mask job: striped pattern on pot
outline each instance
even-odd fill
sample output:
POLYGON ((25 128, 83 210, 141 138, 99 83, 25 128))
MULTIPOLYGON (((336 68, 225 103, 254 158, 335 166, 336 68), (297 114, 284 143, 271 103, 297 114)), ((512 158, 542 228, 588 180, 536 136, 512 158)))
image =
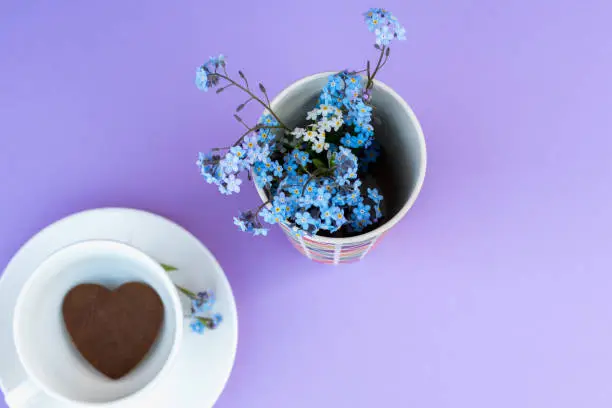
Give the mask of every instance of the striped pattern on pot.
POLYGON ((314 261, 322 263, 331 264, 349 263, 359 261, 380 242, 384 233, 361 241, 346 243, 334 243, 322 242, 315 236, 300 236, 296 234, 285 224, 281 224, 282 229, 285 233, 294 247, 305 256, 314 261))

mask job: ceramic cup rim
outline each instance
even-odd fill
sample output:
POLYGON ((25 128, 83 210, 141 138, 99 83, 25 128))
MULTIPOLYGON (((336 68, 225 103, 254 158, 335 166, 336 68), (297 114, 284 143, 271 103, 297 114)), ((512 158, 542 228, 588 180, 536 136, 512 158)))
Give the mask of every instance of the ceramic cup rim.
MULTIPOLYGON (((403 109, 407 114, 410 120, 414 125, 418 136, 419 146, 420 165, 418 171, 418 178, 410 195, 402 207, 393 217, 383 224, 372 230, 366 233, 350 237, 339 238, 318 236, 319 235, 308 236, 308 239, 318 242, 339 245, 363 242, 380 236, 398 223, 406 214, 414 204, 421 191, 425 178, 427 163, 427 156, 425 140, 421 125, 413 111, 404 99, 390 87, 384 83, 375 79, 373 84, 381 91, 391 96, 403 109)), ((311 75, 301 78, 282 90, 272 101, 270 105, 273 109, 298 87, 306 83, 336 74, 337 72, 328 71, 311 75)), ((262 189, 254 183, 262 203, 267 201, 267 197, 262 189)))
POLYGON ((114 240, 95 239, 76 242, 63 247, 52 253, 39 264, 23 286, 18 296, 14 312, 12 330, 13 328, 13 338, 19 360, 26 373, 26 377, 23 381, 31 381, 43 392, 59 400, 70 403, 85 406, 105 407, 136 398, 154 387, 169 371, 178 354, 183 334, 183 313, 180 299, 172 281, 161 265, 144 252, 128 244, 114 240), (62 256, 68 251, 79 247, 83 247, 115 249, 119 248, 132 257, 136 257, 145 263, 149 264, 149 269, 168 289, 173 305, 175 323, 172 348, 161 370, 143 387, 130 394, 111 401, 95 402, 76 400, 69 398, 49 387, 34 374, 28 363, 24 362, 22 340, 17 327, 22 317, 22 310, 26 295, 36 280, 40 278, 45 271, 45 267, 52 261, 62 256))

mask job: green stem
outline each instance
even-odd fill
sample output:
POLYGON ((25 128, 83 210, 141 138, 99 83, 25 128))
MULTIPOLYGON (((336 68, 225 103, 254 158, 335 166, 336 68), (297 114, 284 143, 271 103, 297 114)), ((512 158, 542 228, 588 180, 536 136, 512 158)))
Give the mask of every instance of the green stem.
POLYGON ((194 318, 204 324, 207 328, 211 329, 214 325, 214 323, 213 319, 204 317, 196 316, 194 316, 194 318))
POLYGON ((271 204, 271 202, 268 198, 268 200, 262 204, 257 208, 255 213, 257 216, 257 218, 259 213, 266 205, 271 204))
POLYGON ((191 299, 197 299, 197 295, 194 293, 178 285, 175 285, 176 288, 181 292, 191 299))
POLYGON ((373 81, 376 75, 380 69, 382 60, 385 53, 386 48, 384 45, 381 49, 381 50, 377 64, 375 69, 371 76, 371 77, 368 78, 366 89, 371 89, 373 86, 373 81))
POLYGON ((268 126, 259 124, 251 128, 247 129, 247 131, 241 135, 241 137, 236 141, 232 147, 235 146, 239 145, 246 136, 252 132, 261 129, 281 129, 284 127, 280 126, 268 126))
POLYGON ((160 266, 167 272, 175 271, 179 269, 173 266, 162 263, 160 263, 160 266))
POLYGON ((319 176, 323 173, 327 172, 327 171, 331 172, 335 169, 333 168, 328 168, 330 169, 324 168, 320 168, 313 171, 313 172, 307 180, 303 187, 301 194, 301 196, 303 196, 306 188, 307 188, 308 184, 319 176))
POLYGON ((384 60, 380 66, 379 71, 382 70, 382 69, 386 64, 389 59, 389 56, 386 55, 384 60))
POLYGON ((245 87, 239 83, 230 78, 229 76, 218 73, 213 74, 229 82, 243 91, 252 97, 256 101, 269 111, 270 113, 284 129, 290 130, 272 110, 270 106, 261 99, 251 92, 251 90, 245 87))

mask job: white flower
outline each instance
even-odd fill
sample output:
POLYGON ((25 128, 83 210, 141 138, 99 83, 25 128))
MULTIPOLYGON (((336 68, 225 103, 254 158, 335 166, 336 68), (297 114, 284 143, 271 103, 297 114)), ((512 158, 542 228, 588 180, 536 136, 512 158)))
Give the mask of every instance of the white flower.
POLYGON ((259 147, 249 152, 251 153, 252 151, 252 159, 251 157, 252 162, 251 164, 255 162, 256 161, 264 161, 269 157, 270 153, 269 149, 269 145, 265 144, 264 146, 259 147))
POLYGON ((323 117, 327 117, 328 114, 332 113, 333 108, 331 105, 323 104, 319 107, 318 111, 323 117))
POLYGON ((305 129, 298 127, 297 127, 290 133, 294 136, 299 139, 299 138, 304 137, 306 133, 305 129))
POLYGON ((231 153, 227 153, 225 157, 220 163, 225 172, 225 173, 229 174, 233 173, 237 173, 241 164, 241 163, 240 159, 231 153))
POLYGON ((229 193, 234 192, 239 193, 240 191, 240 187, 239 187, 242 182, 242 180, 238 178, 236 178, 234 174, 230 174, 224 181, 226 182, 227 186, 226 185, 227 190, 229 193))
POLYGON ((334 117, 330 122, 334 129, 334 131, 338 131, 343 124, 344 123, 342 118, 340 117, 334 117))
POLYGON ((307 113, 307 120, 316 120, 318 116, 319 112, 319 110, 317 109, 313 109, 307 113))
POLYGON ((334 116, 339 117, 341 118, 342 116, 342 112, 340 108, 336 107, 334 109, 334 116))
POLYGON ((330 132, 332 128, 332 122, 326 119, 323 119, 319 121, 317 125, 318 125, 319 132, 320 131, 330 132))
POLYGON ((306 134, 303 137, 306 142, 310 141, 314 142, 318 136, 319 135, 316 131, 310 130, 304 133, 306 134))
POLYGON ((325 143, 325 134, 326 133, 322 132, 317 139, 313 141, 313 143, 312 147, 315 152, 320 153, 324 150, 328 150, 329 148, 329 143, 325 143))
POLYGON ((324 150, 324 142, 321 142, 320 140, 315 143, 314 143, 312 147, 315 152, 320 153, 324 150))
POLYGON ((375 35, 377 36, 376 41, 377 44, 382 45, 388 45, 393 38, 393 34, 392 30, 390 30, 389 26, 386 25, 382 27, 375 30, 375 35))

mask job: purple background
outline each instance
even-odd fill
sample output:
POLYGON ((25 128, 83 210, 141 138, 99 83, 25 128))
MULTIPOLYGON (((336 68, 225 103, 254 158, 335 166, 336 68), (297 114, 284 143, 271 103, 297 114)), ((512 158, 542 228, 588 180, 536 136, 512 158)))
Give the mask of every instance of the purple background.
MULTIPOLYGON (((197 152, 232 140, 241 129, 230 113, 241 100, 237 93, 199 93, 193 84, 194 68, 209 56, 221 51, 228 56, 230 72, 242 68, 252 80, 261 79, 273 95, 300 77, 321 71, 361 67, 374 50, 360 13, 374 4, 362 0, 260 1, 138 1, 77 2, 3 1, 0 6, 0 262, 4 264, 30 236, 49 223, 77 211, 100 206, 127 206, 149 210, 171 218, 195 233, 219 258, 234 288, 240 315, 240 338, 235 370, 217 406, 221 408, 266 407, 458 407, 473 408, 610 407, 612 403, 612 160, 612 32, 609 25, 610 1, 549 0, 387 0, 385 5, 405 24, 409 40, 394 47, 392 59, 380 77, 406 99, 420 118, 428 144, 429 164, 424 189, 413 210, 362 263, 335 268, 310 262, 296 252, 277 228, 266 240, 237 233, 230 221, 236 212, 258 201, 251 185, 240 196, 224 199, 199 177, 195 162, 197 152)), ((255 120, 256 110, 243 115, 255 120)))

